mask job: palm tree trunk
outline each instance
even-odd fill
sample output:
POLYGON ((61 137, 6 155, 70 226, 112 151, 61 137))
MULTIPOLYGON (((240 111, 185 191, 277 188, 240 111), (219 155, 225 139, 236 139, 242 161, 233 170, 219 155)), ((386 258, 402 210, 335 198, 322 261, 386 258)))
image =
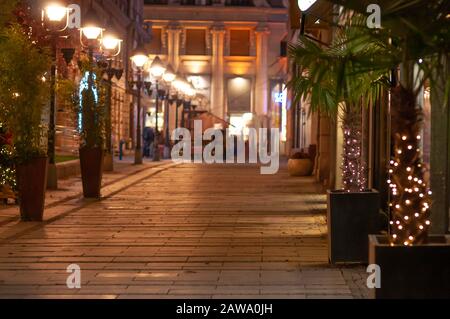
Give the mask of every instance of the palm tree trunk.
POLYGON ((366 170, 364 162, 362 158, 362 126, 361 119, 362 115, 361 111, 361 107, 358 105, 345 104, 342 127, 344 139, 343 144, 342 165, 343 189, 348 192, 360 192, 366 190, 366 170))
POLYGON ((415 91, 398 84, 391 92, 392 127, 394 142, 394 154, 389 171, 391 177, 389 181, 392 199, 390 204, 392 211, 391 222, 391 243, 403 245, 421 244, 426 242, 429 227, 430 201, 431 192, 429 190, 428 181, 424 181, 424 169, 420 147, 422 116, 422 111, 417 107, 415 91))

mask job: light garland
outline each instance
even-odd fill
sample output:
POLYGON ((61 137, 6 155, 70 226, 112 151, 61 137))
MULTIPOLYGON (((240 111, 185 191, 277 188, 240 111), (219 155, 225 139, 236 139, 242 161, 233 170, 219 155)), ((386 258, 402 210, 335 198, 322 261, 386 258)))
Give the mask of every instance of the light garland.
POLYGON ((0 187, 0 192, 2 187, 6 186, 13 190, 17 189, 16 177, 16 173, 13 167, 13 162, 14 150, 12 146, 8 142, 6 136, 6 132, 2 124, 0 122, 0 187))
POLYGON ((390 225, 391 230, 390 235, 390 239, 391 245, 400 245, 409 246, 426 242, 428 229, 431 224, 429 219, 432 193, 424 177, 425 170, 422 160, 420 145, 421 136, 418 134, 420 127, 418 119, 420 112, 415 106, 415 101, 407 93, 403 88, 395 88, 397 94, 393 94, 393 104, 392 109, 404 118, 409 118, 409 124, 401 127, 398 122, 393 122, 395 134, 394 147, 394 156, 390 162, 388 183, 391 193, 391 200, 389 204, 392 210, 390 225))
POLYGON ((362 139, 361 120, 361 113, 356 110, 356 108, 349 108, 345 113, 342 126, 344 137, 342 164, 341 168, 342 170, 343 189, 347 192, 360 192, 365 190, 367 185, 366 170, 365 166, 362 160, 361 139, 362 139))

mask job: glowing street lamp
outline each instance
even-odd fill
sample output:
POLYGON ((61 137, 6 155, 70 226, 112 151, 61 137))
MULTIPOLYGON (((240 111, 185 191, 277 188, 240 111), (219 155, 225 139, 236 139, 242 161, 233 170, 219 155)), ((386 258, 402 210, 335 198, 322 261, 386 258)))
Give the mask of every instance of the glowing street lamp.
POLYGON ((166 69, 164 74, 163 75, 163 80, 168 83, 172 83, 176 78, 176 74, 172 66, 169 64, 166 69))
MULTIPOLYGON (((70 9, 63 5, 59 3, 50 3, 44 8, 43 13, 43 17, 44 21, 46 19, 50 22, 57 23, 61 22, 65 19, 68 20, 68 13, 70 9)), ((64 29, 67 27, 67 22, 66 25, 64 29)))
POLYGON ((159 78, 163 76, 165 71, 166 71, 166 67, 158 56, 156 56, 153 61, 150 67, 150 71, 153 77, 154 76, 155 78, 159 78))
POLYGON ((142 164, 142 155, 141 138, 142 140, 141 131, 141 91, 144 85, 142 78, 143 67, 147 63, 149 59, 145 49, 143 45, 139 45, 133 52, 131 59, 133 63, 137 70, 137 81, 133 83, 137 86, 137 118, 136 133, 135 156, 135 164, 142 164))
POLYGON ((90 47, 94 41, 102 39, 104 29, 100 25, 100 21, 94 10, 91 6, 88 10, 83 18, 83 22, 80 31, 80 39, 83 46, 90 47), (87 39, 90 43, 88 46, 83 43, 83 37, 87 39))
POLYGON ((170 106, 173 102, 173 101, 170 97, 172 86, 172 84, 176 78, 176 74, 171 64, 168 64, 164 74, 163 75, 163 79, 168 85, 168 87, 166 97, 165 120, 165 157, 167 158, 169 157, 170 143, 170 132, 169 128, 170 118, 169 112, 170 110, 170 106))
POLYGON ((102 42, 102 46, 105 51, 109 53, 108 56, 113 57, 119 55, 121 51, 121 48, 123 40, 117 37, 112 33, 108 32, 103 37, 101 41, 102 42))
POLYGON ((156 56, 152 62, 149 70, 151 74, 155 79, 156 91, 155 109, 156 109, 155 137, 154 148, 153 161, 160 161, 159 146, 159 132, 158 128, 159 94, 159 80, 164 74, 167 68, 163 63, 159 57, 160 56, 156 56))
POLYGON ((47 180, 47 188, 52 189, 58 189, 56 166, 55 159, 56 119, 55 121, 56 99, 56 79, 57 57, 57 42, 60 32, 64 31, 68 26, 70 9, 58 2, 50 2, 42 9, 42 22, 48 33, 51 44, 51 56, 52 62, 50 76, 50 101, 49 118, 47 154, 49 160, 49 164, 47 180))
POLYGON ((298 0, 298 5, 299 9, 303 12, 308 10, 317 0, 298 0))
POLYGON ((148 62, 149 58, 143 46, 138 46, 134 51, 131 57, 131 59, 133 63, 138 70, 141 69, 141 72, 145 64, 148 62))
POLYGON ((104 159, 104 171, 113 171, 114 169, 113 151, 112 130, 112 117, 111 119, 112 112, 111 108, 112 102, 112 81, 115 76, 119 81, 123 73, 123 69, 117 69, 112 67, 113 58, 117 56, 121 53, 121 48, 123 40, 117 37, 111 24, 109 24, 101 41, 102 49, 108 64, 104 70, 107 76, 106 83, 107 83, 106 98, 106 118, 105 122, 106 140, 106 151, 104 159))
POLYGON ((306 11, 318 0, 298 0, 298 6, 301 11, 302 14, 301 19, 301 27, 300 34, 303 35, 304 35, 305 29, 306 11))

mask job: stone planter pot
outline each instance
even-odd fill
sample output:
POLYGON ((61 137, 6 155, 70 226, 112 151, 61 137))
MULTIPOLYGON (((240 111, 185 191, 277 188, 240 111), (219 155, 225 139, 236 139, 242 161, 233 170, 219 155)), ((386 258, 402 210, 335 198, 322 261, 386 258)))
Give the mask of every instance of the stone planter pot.
POLYGON ((103 171, 103 150, 98 147, 96 148, 80 148, 79 152, 83 189, 83 193, 85 198, 100 198, 101 196, 100 192, 101 188, 102 177, 103 171))
POLYGON ((380 205, 380 199, 379 192, 375 190, 369 190, 365 192, 355 193, 350 193, 339 190, 333 191, 328 190, 327 196, 328 255, 330 263, 367 263, 368 259, 368 234, 378 234, 383 227, 381 222, 382 216, 379 211, 380 205))
POLYGON ((309 176, 312 174, 313 170, 313 162, 309 159, 289 159, 288 162, 288 171, 291 176, 309 176))
POLYGON ((379 299, 396 299, 400 298, 417 299, 429 298, 450 299, 450 235, 430 235, 428 244, 413 246, 390 246, 387 236, 379 236, 371 235, 369 238, 369 263, 379 265, 380 269, 380 288, 372 289, 372 297, 379 299))
POLYGON ((21 220, 24 221, 42 221, 43 217, 45 200, 45 193, 47 185, 48 163, 48 157, 37 157, 25 163, 17 165, 16 172, 18 187, 19 200, 21 220))

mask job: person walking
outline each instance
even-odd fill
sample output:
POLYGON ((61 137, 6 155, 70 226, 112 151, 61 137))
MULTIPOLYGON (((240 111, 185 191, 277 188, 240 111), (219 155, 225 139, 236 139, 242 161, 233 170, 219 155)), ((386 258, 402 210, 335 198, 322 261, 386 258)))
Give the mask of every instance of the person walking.
POLYGON ((153 153, 153 147, 155 136, 154 129, 150 127, 145 127, 143 131, 143 135, 144 145, 143 155, 144 157, 151 158, 153 153))

